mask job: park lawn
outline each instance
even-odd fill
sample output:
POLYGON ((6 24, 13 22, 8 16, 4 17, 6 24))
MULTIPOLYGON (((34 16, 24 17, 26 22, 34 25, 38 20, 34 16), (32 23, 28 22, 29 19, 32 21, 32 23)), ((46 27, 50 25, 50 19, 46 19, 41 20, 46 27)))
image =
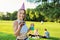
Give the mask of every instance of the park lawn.
MULTIPOLYGON (((50 22, 44 22, 42 25, 40 22, 36 22, 26 21, 26 23, 29 29, 31 23, 34 23, 35 25, 35 29, 38 29, 39 30, 39 34, 42 35, 44 34, 44 28, 47 28, 50 33, 50 38, 48 39, 41 38, 39 39, 34 39, 30 38, 30 40, 60 40, 60 23, 50 22)), ((12 34, 14 34, 13 31, 13 21, 1 21, 0 19, 0 40, 15 40, 17 38, 12 34)))

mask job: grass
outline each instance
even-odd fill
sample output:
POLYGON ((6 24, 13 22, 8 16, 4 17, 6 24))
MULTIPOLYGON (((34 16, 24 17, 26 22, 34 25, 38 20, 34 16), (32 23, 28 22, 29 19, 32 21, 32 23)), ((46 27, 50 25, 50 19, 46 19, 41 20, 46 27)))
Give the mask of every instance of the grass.
MULTIPOLYGON (((27 26, 30 27, 30 24, 33 23, 35 24, 35 29, 38 29, 39 30, 39 34, 42 35, 44 34, 44 28, 47 28, 50 33, 50 38, 48 39, 41 38, 39 39, 34 39, 30 38, 30 40, 60 40, 60 23, 48 22, 44 22, 44 24, 42 24, 39 22, 32 22, 26 21, 27 26)), ((0 19, 0 40, 15 40, 17 38, 12 34, 14 34, 13 31, 13 21, 1 21, 0 19)))

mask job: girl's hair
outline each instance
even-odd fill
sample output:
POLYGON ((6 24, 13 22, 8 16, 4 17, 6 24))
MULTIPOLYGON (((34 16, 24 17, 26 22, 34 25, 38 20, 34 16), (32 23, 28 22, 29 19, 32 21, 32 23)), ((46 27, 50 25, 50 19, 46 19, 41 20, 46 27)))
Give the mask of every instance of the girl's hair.
POLYGON ((34 26, 34 23, 32 23, 30 24, 34 26))
POLYGON ((19 9, 18 12, 21 10, 24 10, 24 13, 26 13, 25 9, 19 9))
POLYGON ((46 27, 44 30, 47 31, 46 27))
MULTIPOLYGON (((17 19, 19 19, 19 15, 18 17, 20 11, 23 10, 24 10, 25 17, 26 15, 26 11, 23 9, 19 9, 17 15, 17 19)), ((24 17, 23 21, 25 19, 24 17)))

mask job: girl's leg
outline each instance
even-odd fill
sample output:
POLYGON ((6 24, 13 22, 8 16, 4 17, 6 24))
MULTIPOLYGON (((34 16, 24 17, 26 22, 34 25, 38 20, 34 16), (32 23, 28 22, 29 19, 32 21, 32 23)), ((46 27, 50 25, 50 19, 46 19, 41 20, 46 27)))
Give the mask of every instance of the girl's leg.
POLYGON ((24 39, 24 40, 28 40, 28 37, 24 39))
POLYGON ((42 38, 46 38, 46 36, 42 36, 42 38))
POLYGON ((22 39, 15 39, 18 40, 24 40, 22 39))

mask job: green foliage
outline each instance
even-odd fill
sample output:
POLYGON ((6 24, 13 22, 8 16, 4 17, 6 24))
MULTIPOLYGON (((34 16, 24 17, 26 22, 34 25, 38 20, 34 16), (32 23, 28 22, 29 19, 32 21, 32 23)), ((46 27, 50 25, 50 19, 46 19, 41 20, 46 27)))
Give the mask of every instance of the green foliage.
MULTIPOLYGON (((59 22, 60 20, 60 1, 59 3, 60 0, 51 0, 51 2, 50 2, 47 0, 41 0, 43 1, 39 0, 26 0, 29 2, 34 3, 38 2, 37 5, 39 2, 43 2, 39 5, 35 7, 37 8, 31 9, 27 9, 26 12, 26 19, 24 20, 31 21, 41 21, 41 20, 45 21, 49 21, 54 22, 54 21, 59 22)), ((6 15, 0 15, 0 19, 5 20, 16 20, 17 18, 17 11, 12 12, 14 13, 9 13, 8 11, 6 15)))
POLYGON ((16 20, 17 18, 17 11, 14 11, 12 14, 12 20, 16 20))
MULTIPOLYGON (((35 16, 38 14, 40 15, 37 16, 40 16, 34 20, 37 21, 35 20, 38 19, 37 22, 38 20, 41 21, 41 20, 48 21, 52 21, 52 22, 60 20, 60 14, 59 9, 60 11, 60 5, 59 7, 60 3, 59 1, 60 1, 60 0, 55 0, 51 0, 51 4, 48 0, 42 0, 42 5, 39 5, 34 9, 37 14, 35 16)), ((41 2, 41 0, 36 0, 38 1, 35 0, 35 2, 41 2)), ((35 14, 34 12, 33 14, 35 14)), ((34 2, 33 1, 33 3, 34 3, 34 2)), ((32 10, 32 9, 31 8, 31 10, 32 10)), ((35 18, 35 17, 34 16, 34 18, 35 18)))

